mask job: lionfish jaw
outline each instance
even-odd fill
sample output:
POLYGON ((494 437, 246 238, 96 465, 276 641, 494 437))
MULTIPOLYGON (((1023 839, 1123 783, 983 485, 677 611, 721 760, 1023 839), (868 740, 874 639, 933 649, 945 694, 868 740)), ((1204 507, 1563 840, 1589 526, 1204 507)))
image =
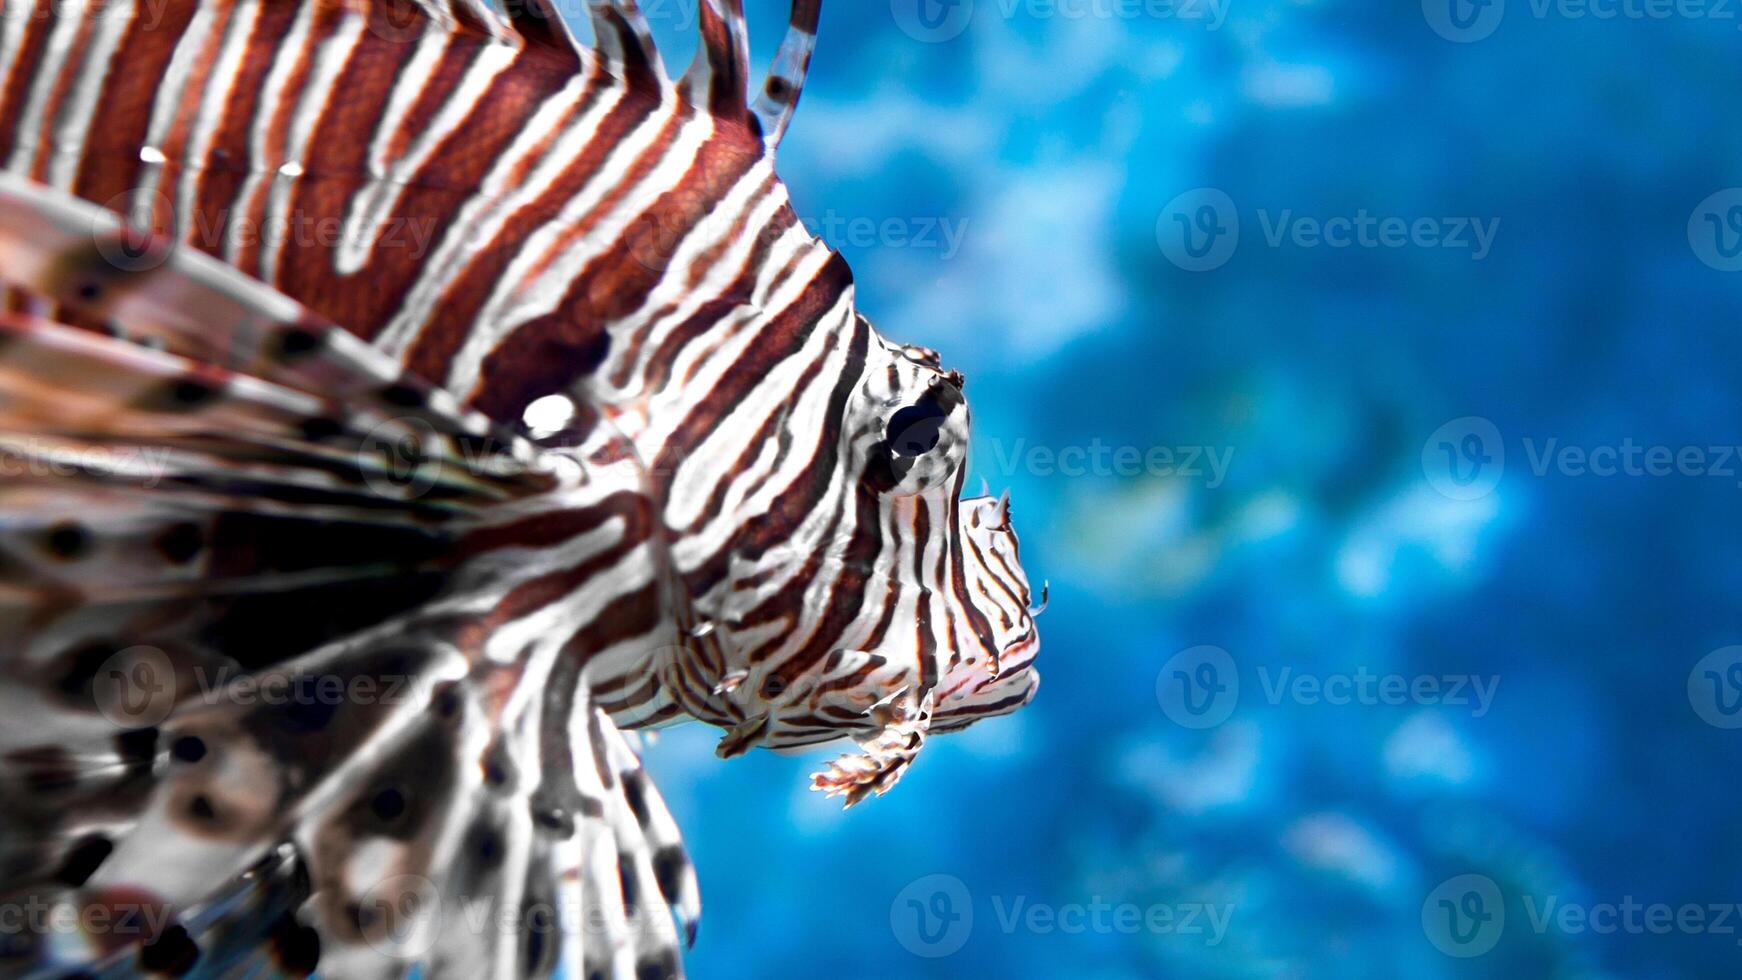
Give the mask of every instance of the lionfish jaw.
POLYGON ((859 742, 863 753, 840 756, 821 771, 812 775, 812 789, 824 792, 827 797, 845 796, 843 808, 851 808, 874 794, 881 797, 898 783, 923 747, 932 717, 933 697, 929 691, 917 707, 905 689, 876 705, 872 710, 888 719, 875 736, 859 742))

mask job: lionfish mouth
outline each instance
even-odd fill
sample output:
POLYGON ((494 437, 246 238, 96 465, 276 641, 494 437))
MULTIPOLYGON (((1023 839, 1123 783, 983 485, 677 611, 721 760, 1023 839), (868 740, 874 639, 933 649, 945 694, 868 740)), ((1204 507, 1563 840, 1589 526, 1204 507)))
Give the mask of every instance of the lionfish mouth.
POLYGON ((1021 564, 1019 543, 1012 522, 1008 492, 995 497, 988 494, 962 500, 959 505, 963 548, 963 571, 971 601, 988 627, 990 643, 983 656, 969 657, 939 678, 934 729, 947 730, 964 727, 981 718, 1007 713, 1028 704, 1037 690, 1039 678, 1034 666, 1040 647, 1035 620, 1046 604, 1045 586, 1038 606, 1034 604, 1029 582, 1021 564))

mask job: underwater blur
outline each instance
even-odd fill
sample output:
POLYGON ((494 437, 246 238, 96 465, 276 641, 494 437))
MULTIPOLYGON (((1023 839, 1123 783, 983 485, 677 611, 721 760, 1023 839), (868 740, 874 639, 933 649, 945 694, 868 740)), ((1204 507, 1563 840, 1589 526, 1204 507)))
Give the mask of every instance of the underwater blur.
MULTIPOLYGON (((1742 14, 1727 0, 863 0, 829 5, 803 110, 782 148, 781 167, 801 216, 853 264, 862 308, 889 335, 935 348, 967 377, 976 425, 968 486, 1010 490, 1029 576, 1051 581, 1038 699, 1027 709, 937 741, 894 793, 848 812, 806 787, 819 758, 756 753, 722 766, 703 726, 663 733, 647 759, 693 849, 708 908, 688 969, 701 978, 834 977, 1540 978, 1737 976, 1742 957, 1742 629, 1735 597, 1742 588, 1742 340, 1742 14)), ((693 49, 693 0, 642 0, 672 64, 693 49)), ((748 3, 758 60, 771 56, 787 3, 748 3)))

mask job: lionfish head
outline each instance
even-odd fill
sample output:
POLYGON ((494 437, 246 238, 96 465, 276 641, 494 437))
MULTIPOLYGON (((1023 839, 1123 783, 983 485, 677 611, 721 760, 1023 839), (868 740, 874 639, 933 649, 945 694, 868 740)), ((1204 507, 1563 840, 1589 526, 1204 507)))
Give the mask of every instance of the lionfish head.
MULTIPOLYGON (((887 342, 860 317, 855 327, 868 337, 861 370, 854 371, 838 417, 818 417, 833 451, 821 453, 835 505, 815 510, 793 533, 786 586, 762 592, 755 623, 781 622, 780 640, 763 644, 732 684, 748 720, 727 735, 720 752, 729 756, 754 744, 788 749, 850 737, 863 749, 816 775, 816 787, 854 802, 893 786, 930 733, 957 730, 983 718, 1012 712, 1034 698, 1038 643, 1030 585, 1022 568, 1007 496, 960 499, 967 469, 970 415, 961 374, 944 368, 929 349, 887 342)), ((755 636, 755 624, 745 624, 743 636, 755 636)))
POLYGON ((870 572, 877 586, 867 594, 881 603, 887 625, 867 651, 895 666, 914 670, 913 692, 933 695, 932 731, 960 728, 980 718, 1010 712, 1031 700, 1039 681, 1033 666, 1038 644, 1028 580, 1022 568, 1007 495, 961 499, 968 461, 970 414, 960 373, 943 368, 936 352, 917 346, 892 344, 876 337, 867 371, 847 407, 843 456, 862 516, 875 515, 879 545, 870 572))

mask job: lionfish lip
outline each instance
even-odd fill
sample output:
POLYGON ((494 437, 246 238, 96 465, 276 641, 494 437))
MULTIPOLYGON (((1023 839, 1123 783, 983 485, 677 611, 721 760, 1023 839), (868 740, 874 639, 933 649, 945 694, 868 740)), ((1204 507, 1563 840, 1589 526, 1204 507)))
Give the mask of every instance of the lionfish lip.
POLYGON ((1035 659, 1032 655, 1038 647, 1039 636, 1032 632, 1001 650, 997 658, 999 669, 988 678, 986 672, 964 672, 949 688, 941 688, 937 693, 939 703, 947 705, 940 711, 945 714, 951 713, 953 707, 948 705, 950 696, 979 684, 989 685, 998 683, 1033 668, 1035 659))

